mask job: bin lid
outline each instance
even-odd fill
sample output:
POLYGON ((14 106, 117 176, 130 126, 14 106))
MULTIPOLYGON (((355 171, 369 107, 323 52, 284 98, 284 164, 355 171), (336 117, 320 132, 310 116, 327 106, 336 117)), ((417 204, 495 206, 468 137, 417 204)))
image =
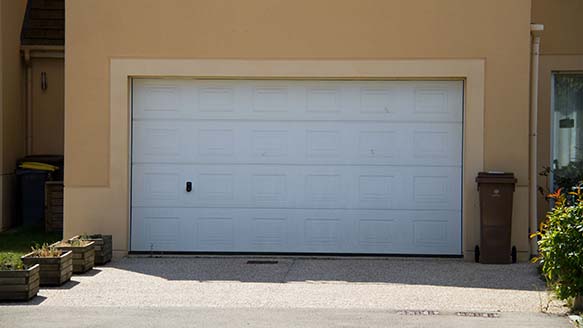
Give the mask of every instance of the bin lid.
POLYGON ((23 162, 17 167, 24 169, 37 170, 53 172, 59 168, 58 166, 37 162, 23 162))
POLYGON ((24 162, 36 162, 48 164, 60 167, 62 167, 64 162, 64 158, 63 155, 30 155, 25 157, 18 160, 17 162, 17 166, 23 163, 24 162))
POLYGON ((514 184, 518 181, 514 178, 514 174, 510 172, 490 171, 485 172, 479 172, 476 178, 476 183, 495 183, 510 184, 514 184))

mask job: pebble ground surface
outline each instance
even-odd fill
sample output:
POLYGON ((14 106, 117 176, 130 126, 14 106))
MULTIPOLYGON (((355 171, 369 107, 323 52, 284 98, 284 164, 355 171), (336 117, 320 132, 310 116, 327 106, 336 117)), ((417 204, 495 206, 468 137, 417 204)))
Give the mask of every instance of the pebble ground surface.
MULTIPOLYGON (((32 309, 73 308, 80 313, 102 310, 108 308, 123 309, 130 314, 133 309, 148 308, 150 312, 156 309, 170 313, 181 307, 193 309, 208 309, 209 313, 223 309, 236 309, 240 311, 272 311, 308 311, 305 318, 315 311, 333 311, 329 313, 347 313, 365 311, 375 318, 374 313, 384 313, 394 315, 413 314, 417 311, 435 311, 453 318, 459 312, 492 313, 508 319, 523 317, 532 319, 534 323, 541 323, 539 316, 565 319, 566 309, 563 303, 553 299, 539 276, 535 265, 526 263, 509 265, 487 265, 465 262, 459 259, 409 258, 295 258, 288 257, 266 258, 229 257, 126 257, 73 277, 71 281, 60 287, 41 288, 38 297, 27 303, 0 304, 0 316, 32 309), (253 265, 250 261, 260 260, 253 265)), ((496 325, 488 319, 475 319, 496 325)), ((457 315, 456 320, 470 320, 457 315)))

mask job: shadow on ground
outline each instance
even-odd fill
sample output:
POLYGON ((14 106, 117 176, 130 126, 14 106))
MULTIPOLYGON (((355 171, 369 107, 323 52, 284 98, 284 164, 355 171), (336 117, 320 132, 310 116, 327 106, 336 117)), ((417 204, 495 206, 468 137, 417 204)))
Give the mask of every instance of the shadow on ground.
POLYGON ((78 281, 70 280, 59 286, 42 286, 41 289, 58 290, 66 290, 71 289, 76 286, 80 284, 79 283, 78 281))
POLYGON ((212 281, 233 281, 263 283, 324 282, 379 283, 388 284, 426 285, 477 288, 524 290, 541 291, 545 289, 545 285, 538 275, 535 265, 525 263, 508 265, 487 265, 465 262, 460 259, 420 259, 398 258, 366 259, 349 259, 263 258, 231 258, 227 257, 211 258, 169 257, 150 258, 146 257, 129 257, 110 263, 109 267, 158 277, 169 280, 212 281))
POLYGON ((22 306, 39 305, 45 301, 48 298, 43 296, 37 295, 32 299, 28 301, 24 302, 18 301, 0 301, 0 307, 9 306, 22 306))
POLYGON ((95 276, 100 273, 101 273, 102 270, 100 269, 94 268, 86 272, 80 274, 76 274, 76 275, 85 276, 95 276))

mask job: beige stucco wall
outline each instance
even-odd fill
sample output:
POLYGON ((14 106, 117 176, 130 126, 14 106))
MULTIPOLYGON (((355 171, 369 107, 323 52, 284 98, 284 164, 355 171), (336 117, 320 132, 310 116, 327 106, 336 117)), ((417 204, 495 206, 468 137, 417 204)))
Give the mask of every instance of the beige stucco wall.
POLYGON ((532 22, 545 25, 541 47, 542 55, 572 55, 583 54, 583 42, 581 42, 583 33, 583 20, 580 15, 583 13, 583 1, 577 0, 532 0, 532 22))
MULTIPOLYGON (((250 0, 246 1, 204 0, 99 0, 75 1, 67 0, 66 52, 65 143, 66 166, 65 235, 83 232, 114 233, 114 249, 127 250, 127 231, 119 231, 128 221, 125 211, 107 206, 103 195, 93 199, 87 195, 99 195, 118 183, 112 180, 112 156, 110 114, 110 61, 114 58, 216 59, 225 58, 252 59, 335 59, 358 60, 381 59, 451 59, 472 58, 485 60, 484 104, 484 169, 514 171, 518 178, 515 202, 513 241, 525 257, 528 250, 528 205, 527 201, 528 171, 528 106, 530 1, 428 0, 250 0)), ((466 188, 465 195, 475 198, 476 189, 466 188)), ((463 249, 474 248, 469 242, 463 249)), ((477 225, 475 216, 469 224, 477 225)))
POLYGON ((15 160, 24 155, 24 114, 23 103, 24 81, 23 66, 20 55, 20 32, 26 4, 26 0, 1 0, 0 5, 0 97, 0 157, 0 172, 1 176, 0 185, 0 201, 1 205, 0 218, 0 231, 10 226, 14 218, 14 178, 15 160))
MULTIPOLYGON (((541 38, 541 51, 540 64, 539 87, 538 140, 538 157, 539 171, 550 165, 551 155, 551 81, 553 72, 560 71, 583 72, 583 20, 580 15, 583 11, 583 1, 577 0, 533 0, 532 13, 532 22, 545 25, 545 29, 541 38)), ((539 199, 539 206, 538 215, 542 219, 548 208, 548 204, 541 195, 539 199)), ((548 178, 540 177, 538 182, 540 186, 548 187, 548 178)))
POLYGON ((31 60, 32 70, 32 154, 53 154, 64 155, 64 76, 65 70, 63 58, 35 58, 31 60), (45 71, 47 78, 47 89, 42 91, 41 84, 41 74, 45 71))

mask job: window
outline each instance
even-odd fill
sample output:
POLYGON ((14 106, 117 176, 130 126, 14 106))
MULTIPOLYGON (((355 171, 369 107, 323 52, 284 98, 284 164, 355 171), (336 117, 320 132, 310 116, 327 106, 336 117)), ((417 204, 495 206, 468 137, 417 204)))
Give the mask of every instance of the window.
POLYGON ((553 150, 552 152, 553 168, 556 169, 564 168, 570 164, 575 164, 578 168, 583 161, 583 73, 554 73, 553 78, 552 103, 552 129, 553 133, 552 138, 553 150))

